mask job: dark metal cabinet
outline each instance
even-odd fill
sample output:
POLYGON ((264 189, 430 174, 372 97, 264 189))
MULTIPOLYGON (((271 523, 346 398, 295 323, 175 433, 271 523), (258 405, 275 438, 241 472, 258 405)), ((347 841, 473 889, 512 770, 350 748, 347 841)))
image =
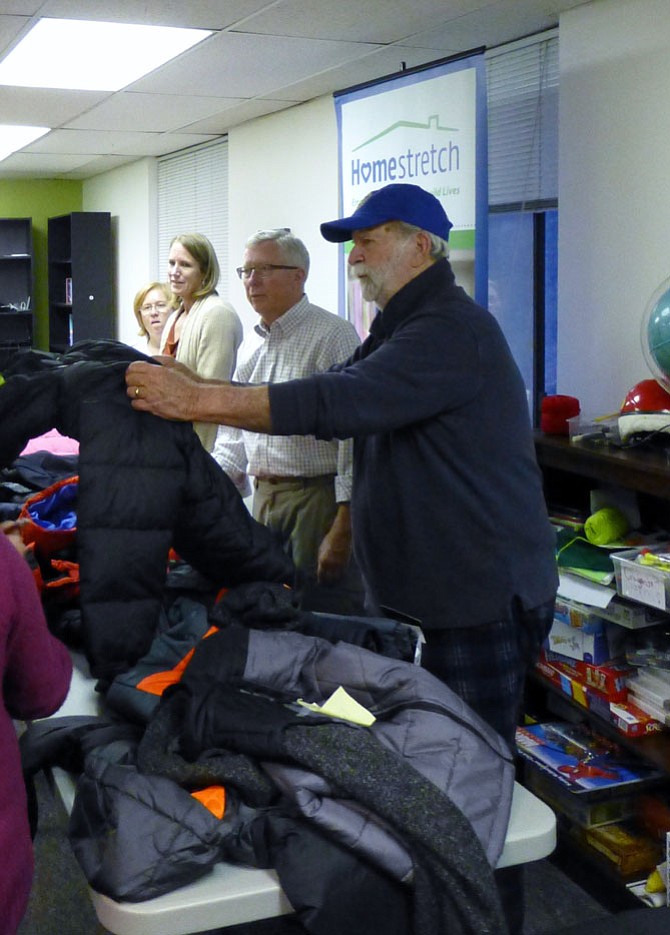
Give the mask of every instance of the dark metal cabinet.
POLYGON ((0 218, 0 347, 31 347, 33 338, 33 261, 32 218, 0 218))
POLYGON ((75 212, 71 214, 50 218, 48 224, 49 346, 51 351, 61 352, 76 342, 84 340, 114 338, 115 326, 112 290, 112 254, 111 217, 108 212, 75 212))

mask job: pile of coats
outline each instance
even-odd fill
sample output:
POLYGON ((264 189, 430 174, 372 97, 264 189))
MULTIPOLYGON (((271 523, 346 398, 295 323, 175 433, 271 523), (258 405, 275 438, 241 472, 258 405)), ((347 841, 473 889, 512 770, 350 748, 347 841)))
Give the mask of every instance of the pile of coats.
POLYGON ((505 841, 514 781, 513 759, 503 740, 448 688, 416 664, 417 642, 412 629, 388 620, 338 617, 301 611, 290 562, 267 529, 254 522, 232 484, 199 443, 191 427, 133 411, 125 395, 124 370, 135 352, 113 342, 94 342, 57 356, 25 351, 0 362, 0 469, 12 472, 27 440, 52 428, 78 440, 76 523, 77 597, 77 637, 105 699, 105 717, 55 718, 33 725, 21 741, 26 775, 55 763, 80 774, 68 834, 89 884, 116 900, 141 901, 196 880, 221 859, 274 868, 302 926, 312 935, 366 935, 375 930, 397 935, 502 933, 506 930, 492 873, 505 841), (343 690, 372 717, 365 725, 323 714, 320 709, 336 690, 343 690))

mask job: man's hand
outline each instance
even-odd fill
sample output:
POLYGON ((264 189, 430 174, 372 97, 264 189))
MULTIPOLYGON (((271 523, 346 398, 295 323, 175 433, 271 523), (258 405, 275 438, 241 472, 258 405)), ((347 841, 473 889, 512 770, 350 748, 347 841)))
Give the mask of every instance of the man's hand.
POLYGON ((182 421, 192 421, 195 417, 200 380, 195 374, 182 364, 169 357, 161 356, 154 359, 158 364, 141 361, 131 363, 126 371, 127 394, 134 408, 141 411, 147 411, 167 419, 182 421))
POLYGON ((23 541, 21 533, 21 526, 25 524, 25 521, 4 521, 0 523, 0 529, 11 543, 20 555, 24 555, 26 551, 26 546, 23 541))
POLYGON ((319 584, 336 584, 343 576, 351 555, 351 530, 349 504, 340 503, 333 524, 322 540, 318 553, 318 560, 317 579, 319 584))
POLYGON ((226 381, 203 379, 170 357, 160 356, 152 359, 156 362, 137 361, 130 364, 126 371, 127 394, 131 401, 133 408, 175 421, 198 421, 229 425, 258 432, 271 433, 271 424, 268 388, 264 385, 242 387, 226 381))

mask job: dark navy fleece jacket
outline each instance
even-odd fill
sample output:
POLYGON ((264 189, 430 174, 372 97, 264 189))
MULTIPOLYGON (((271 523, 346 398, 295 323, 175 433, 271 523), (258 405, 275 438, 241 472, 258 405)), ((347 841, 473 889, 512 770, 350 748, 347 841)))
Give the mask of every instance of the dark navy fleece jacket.
POLYGON ((514 598, 527 610, 554 598, 557 582, 553 533, 546 512, 523 381, 497 321, 456 285, 450 263, 441 259, 401 289, 376 316, 367 339, 349 360, 320 375, 269 386, 273 432, 280 434, 313 434, 322 439, 355 437, 355 451, 352 514, 355 553, 374 601, 419 619, 426 629, 474 626, 505 617, 514 598))

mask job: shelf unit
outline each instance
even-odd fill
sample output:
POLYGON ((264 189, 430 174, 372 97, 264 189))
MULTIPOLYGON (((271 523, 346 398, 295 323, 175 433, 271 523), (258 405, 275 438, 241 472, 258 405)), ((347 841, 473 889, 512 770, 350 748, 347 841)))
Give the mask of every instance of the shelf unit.
POLYGON ((77 212, 48 219, 48 283, 49 305, 49 349, 59 353, 80 340, 113 338, 116 334, 112 299, 112 256, 111 217, 108 212, 77 212))
MULTIPOLYGON (((587 516, 590 510, 590 491, 597 486, 621 487, 635 492, 643 525, 653 528, 670 528, 670 452, 663 449, 625 450, 606 446, 595 441, 591 443, 571 443, 567 437, 538 434, 534 437, 538 462, 543 474, 545 494, 548 504, 578 507, 587 516)), ((548 710, 552 715, 591 725, 597 731, 666 773, 670 783, 670 732, 659 732, 636 738, 624 736, 604 719, 573 701, 539 673, 534 671, 527 681, 527 706, 534 711, 548 710)), ((614 911, 640 903, 626 888, 619 877, 564 838, 559 838, 559 846, 554 859, 567 874, 602 903, 614 911)))
POLYGON ((33 291, 33 251, 32 218, 0 218, 0 348, 31 347, 33 338, 33 315, 32 311, 33 291))

